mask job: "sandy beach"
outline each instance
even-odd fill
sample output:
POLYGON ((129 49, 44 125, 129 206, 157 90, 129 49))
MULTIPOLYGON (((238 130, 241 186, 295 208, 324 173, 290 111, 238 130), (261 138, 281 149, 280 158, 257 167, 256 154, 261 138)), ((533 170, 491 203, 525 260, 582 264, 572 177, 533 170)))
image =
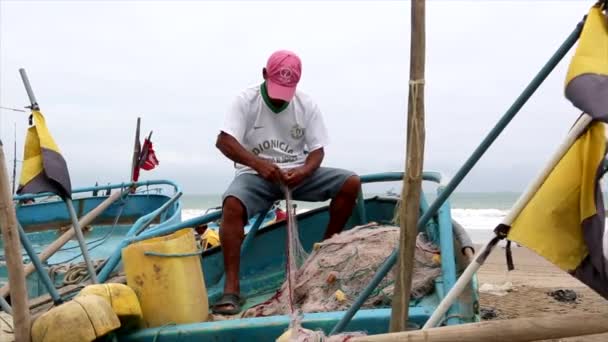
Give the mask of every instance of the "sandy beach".
MULTIPOLYGON (((482 311, 486 314, 486 319, 502 319, 545 316, 549 315, 591 313, 608 313, 608 302, 576 279, 558 268, 533 252, 523 247, 513 247, 513 255, 515 266, 515 271, 507 272, 504 249, 499 247, 490 256, 478 273, 478 278, 480 289, 480 302, 482 311), (572 301, 560 301, 548 294, 557 290, 573 290, 576 294, 576 299, 572 301), (484 291, 484 287, 488 289, 504 287, 509 290, 501 293, 493 293, 493 291, 484 291)), ((550 341, 566 341, 570 342, 579 341, 608 341, 608 334, 587 336, 550 341)))

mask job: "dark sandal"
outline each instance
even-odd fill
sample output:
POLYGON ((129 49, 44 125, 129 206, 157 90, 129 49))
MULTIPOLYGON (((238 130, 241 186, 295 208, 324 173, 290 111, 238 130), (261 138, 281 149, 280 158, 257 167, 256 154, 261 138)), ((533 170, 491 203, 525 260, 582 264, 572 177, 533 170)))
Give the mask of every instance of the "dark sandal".
POLYGON ((245 299, 238 294, 234 293, 225 293, 212 307, 212 312, 216 314, 225 315, 234 315, 240 313, 242 309, 242 307, 245 303, 245 299), (219 307, 230 305, 234 306, 232 309, 224 308, 219 307))

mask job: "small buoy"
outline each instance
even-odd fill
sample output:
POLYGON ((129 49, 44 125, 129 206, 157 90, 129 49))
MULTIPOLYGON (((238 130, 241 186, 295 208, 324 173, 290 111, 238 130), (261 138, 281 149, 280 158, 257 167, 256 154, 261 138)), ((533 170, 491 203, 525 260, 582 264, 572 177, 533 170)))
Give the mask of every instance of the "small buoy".
POLYGON ((211 229, 207 229, 204 233, 201 238, 205 243, 202 249, 205 249, 215 247, 220 245, 221 244, 220 239, 218 232, 215 231, 211 229))
POLYGON ((342 302, 346 301, 346 296, 344 292, 340 290, 337 290, 334 295, 335 295, 337 301, 342 302))

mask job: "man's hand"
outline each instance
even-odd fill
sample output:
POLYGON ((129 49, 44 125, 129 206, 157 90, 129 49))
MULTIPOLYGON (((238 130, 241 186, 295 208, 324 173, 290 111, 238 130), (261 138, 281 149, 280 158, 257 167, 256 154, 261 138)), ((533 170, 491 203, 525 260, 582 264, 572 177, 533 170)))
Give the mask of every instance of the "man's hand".
POLYGON ((289 170, 285 173, 284 180, 285 184, 290 188, 293 188, 297 186, 304 180, 311 175, 310 174, 304 167, 298 167, 289 170))
POLYGON ((279 183, 284 182, 284 177, 282 172, 280 168, 275 164, 263 159, 259 159, 253 166, 253 170, 257 171, 260 176, 269 181, 279 183))

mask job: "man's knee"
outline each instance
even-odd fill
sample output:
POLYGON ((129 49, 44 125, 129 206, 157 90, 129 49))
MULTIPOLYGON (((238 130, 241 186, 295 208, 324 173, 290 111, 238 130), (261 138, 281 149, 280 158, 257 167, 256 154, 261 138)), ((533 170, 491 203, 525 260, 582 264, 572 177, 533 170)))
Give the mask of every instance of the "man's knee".
POLYGON ((358 195, 361 187, 361 183, 360 179, 357 175, 353 175, 348 178, 344 183, 341 188, 339 194, 343 194, 341 195, 346 196, 349 198, 356 198, 358 195))
POLYGON ((242 202, 237 198, 233 196, 227 196, 223 203, 222 210, 222 221, 239 222, 244 224, 246 215, 246 210, 242 202))

